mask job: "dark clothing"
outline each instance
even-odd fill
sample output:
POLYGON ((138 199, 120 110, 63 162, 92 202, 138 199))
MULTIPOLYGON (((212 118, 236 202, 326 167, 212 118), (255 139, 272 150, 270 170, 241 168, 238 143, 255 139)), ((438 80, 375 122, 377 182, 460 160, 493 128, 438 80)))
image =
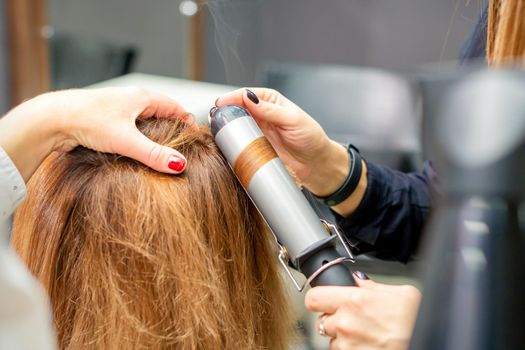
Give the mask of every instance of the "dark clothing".
POLYGON ((359 242, 356 248, 358 253, 373 251, 378 258, 405 262, 409 260, 418 244, 425 221, 432 205, 431 192, 437 183, 436 175, 429 162, 425 162, 423 172, 407 174, 379 165, 367 162, 367 176, 368 184, 362 201, 354 213, 347 218, 337 216, 338 224, 346 233, 359 242))
MULTIPOLYGON (((372 252, 377 258, 406 262, 412 257, 418 245, 424 225, 429 213, 432 203, 432 193, 437 191, 437 177, 429 162, 426 162, 421 173, 406 174, 389 168, 371 163, 367 163, 368 170, 367 174, 368 186, 362 201, 354 213, 349 218, 344 218, 336 214, 338 224, 352 241, 357 242, 356 247, 359 253, 372 252)), ((474 29, 461 49, 460 58, 462 63, 484 57, 486 52, 487 12, 486 7, 474 29)))

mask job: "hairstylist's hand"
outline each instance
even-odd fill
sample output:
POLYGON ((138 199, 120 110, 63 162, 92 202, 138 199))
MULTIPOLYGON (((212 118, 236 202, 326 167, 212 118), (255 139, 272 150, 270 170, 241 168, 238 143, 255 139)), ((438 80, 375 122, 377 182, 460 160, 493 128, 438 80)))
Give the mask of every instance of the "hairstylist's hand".
POLYGON ((46 156, 53 151, 68 151, 79 145, 98 151, 120 154, 135 159, 160 172, 176 174, 184 170, 186 163, 185 157, 175 150, 155 143, 139 132, 135 125, 136 118, 162 117, 167 118, 183 117, 188 123, 193 123, 193 117, 185 112, 177 102, 165 96, 137 88, 105 88, 90 90, 68 90, 43 94, 18 106, 0 120, 0 145, 9 155, 27 181, 46 156))
POLYGON ((318 330, 322 322, 326 336, 331 338, 330 349, 407 349, 415 322, 420 301, 421 293, 414 287, 409 285, 401 286, 388 285, 376 283, 368 279, 363 273, 355 273, 359 287, 315 287, 308 292, 305 298, 305 304, 309 311, 322 313, 317 322, 318 330))
MULTIPOLYGON (((295 174, 298 180, 305 186, 314 192, 324 190, 319 186, 322 181, 318 181, 319 173, 325 160, 331 159, 340 152, 333 152, 341 146, 331 141, 318 123, 299 107, 275 90, 260 88, 248 89, 239 89, 221 97, 217 102, 218 107, 229 104, 237 104, 245 107, 256 120, 260 128, 276 150, 283 161, 295 174)), ((343 156, 341 160, 345 163, 347 156, 343 147, 343 156)))
MULTIPOLYGON (((325 196, 334 192, 341 186, 349 172, 349 166, 348 154, 345 147, 331 140, 322 128, 313 118, 292 102, 275 90, 259 88, 250 89, 240 89, 227 94, 219 98, 216 103, 218 107, 230 104, 235 104, 245 107, 254 118, 265 135, 269 140, 286 166, 293 171, 298 181, 316 195, 325 196)), ((365 167, 360 185, 350 198, 334 209, 343 215, 348 215, 356 208, 363 196, 366 186, 366 167, 365 167)))

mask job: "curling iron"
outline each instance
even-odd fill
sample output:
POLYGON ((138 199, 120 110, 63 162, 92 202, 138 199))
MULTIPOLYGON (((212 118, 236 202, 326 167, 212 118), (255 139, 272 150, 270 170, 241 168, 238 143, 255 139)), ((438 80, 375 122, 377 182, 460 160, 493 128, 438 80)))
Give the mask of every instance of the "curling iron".
POLYGON ((350 247, 343 235, 336 226, 319 218, 289 174, 273 148, 247 110, 235 105, 228 105, 218 108, 212 108, 209 116, 211 131, 217 145, 253 203, 263 217, 274 236, 279 248, 278 259, 299 292, 303 291, 306 286, 332 285, 345 286, 355 285, 351 272, 345 262, 354 260, 350 247), (308 279, 302 285, 296 280, 289 267, 301 272, 308 279), (339 242, 344 249, 337 249, 339 242))

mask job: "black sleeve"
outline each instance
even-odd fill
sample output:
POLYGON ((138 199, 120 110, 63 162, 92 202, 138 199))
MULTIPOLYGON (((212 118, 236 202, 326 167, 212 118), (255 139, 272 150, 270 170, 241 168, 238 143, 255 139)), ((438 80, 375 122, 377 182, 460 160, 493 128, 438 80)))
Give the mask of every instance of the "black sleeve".
POLYGON ((432 204, 431 193, 437 185, 437 177, 429 162, 425 162, 422 173, 404 173, 382 166, 367 162, 367 176, 368 184, 362 201, 354 213, 346 219, 336 214, 338 224, 349 238, 357 244, 358 253, 372 252, 377 258, 406 262, 410 259, 418 245, 422 230, 432 204))

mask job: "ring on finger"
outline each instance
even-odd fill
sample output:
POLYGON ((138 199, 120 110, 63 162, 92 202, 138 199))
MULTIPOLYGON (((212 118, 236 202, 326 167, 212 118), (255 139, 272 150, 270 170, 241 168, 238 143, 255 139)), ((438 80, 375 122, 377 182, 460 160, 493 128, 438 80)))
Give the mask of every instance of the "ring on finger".
POLYGON ((324 337, 328 337, 328 334, 327 336, 324 324, 324 320, 328 316, 323 314, 323 315, 320 316, 319 321, 319 330, 318 328, 319 335, 323 336, 324 337))

